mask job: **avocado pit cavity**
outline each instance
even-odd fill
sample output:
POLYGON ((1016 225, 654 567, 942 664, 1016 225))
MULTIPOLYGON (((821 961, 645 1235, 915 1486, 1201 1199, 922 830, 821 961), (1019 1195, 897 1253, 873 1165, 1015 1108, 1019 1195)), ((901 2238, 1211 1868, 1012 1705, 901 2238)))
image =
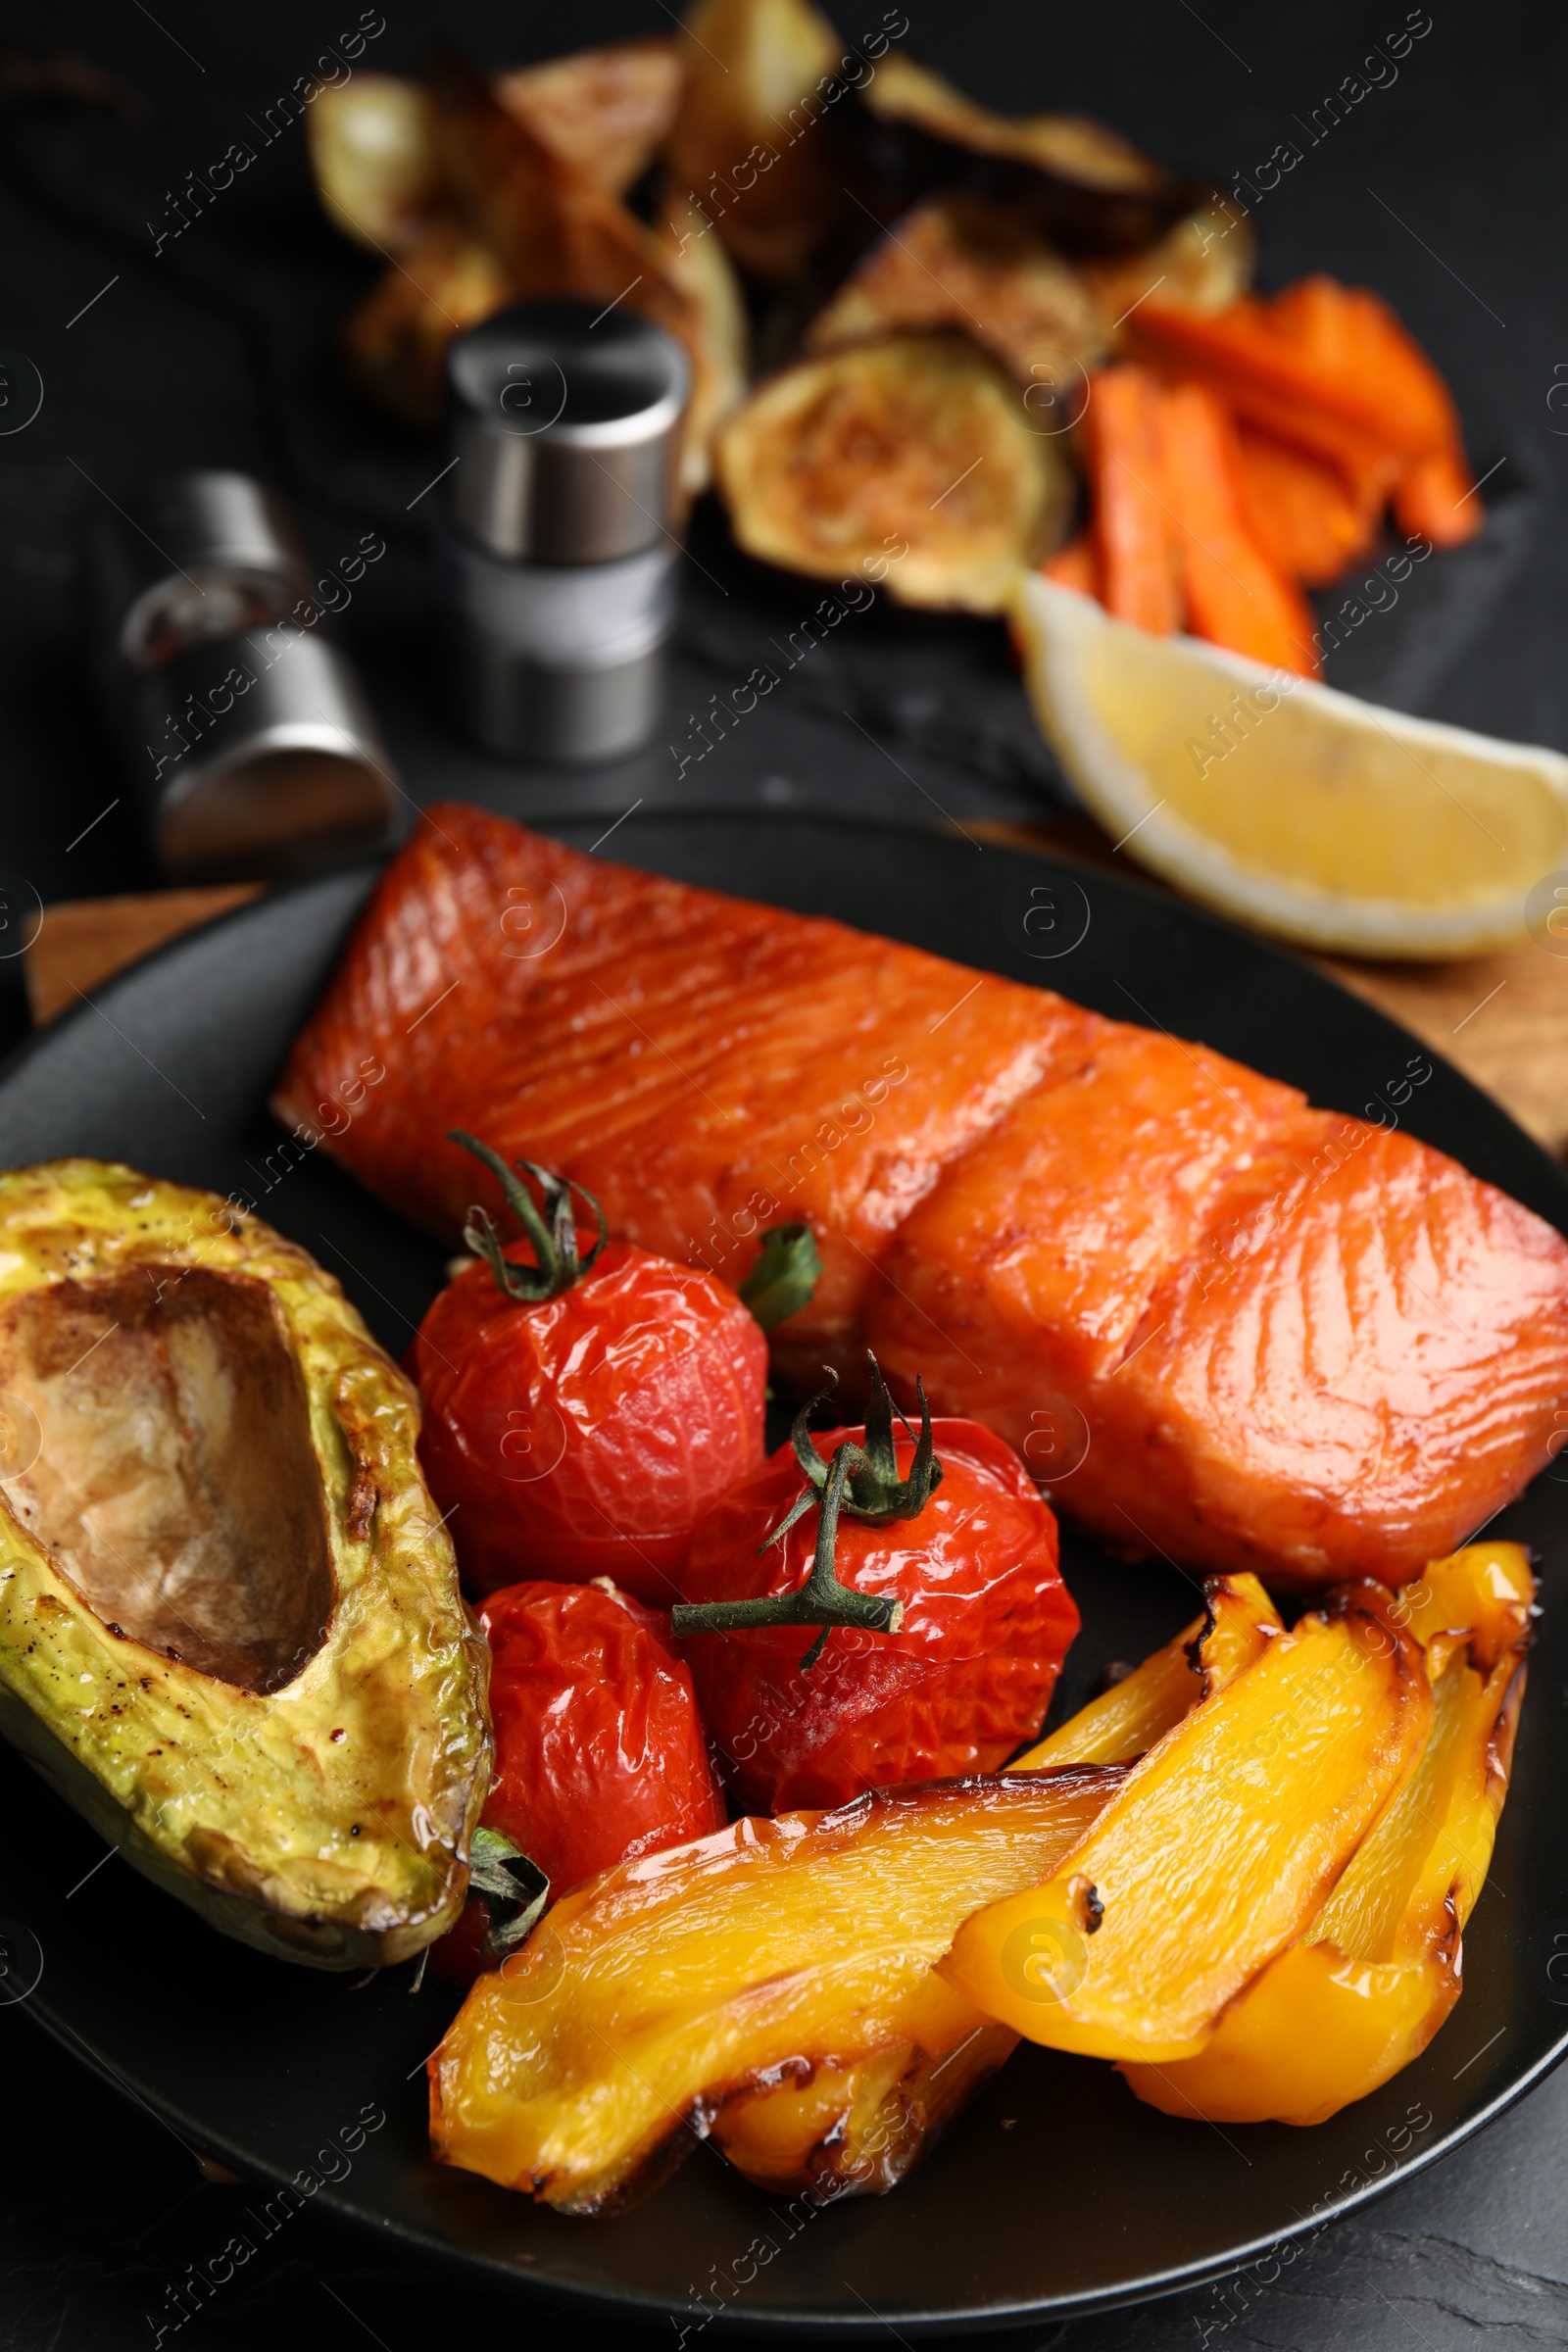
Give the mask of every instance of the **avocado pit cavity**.
POLYGON ((106 1626, 156 1652, 246 1691, 271 1692, 291 1681, 323 1643, 335 1597, 330 1549, 304 1381, 269 1285, 252 1277, 195 1266, 136 1265, 99 1279, 56 1282, 17 1295, 0 1309, 0 1390, 30 1406, 42 1435, 35 1460, 0 1481, 4 1502, 106 1626))

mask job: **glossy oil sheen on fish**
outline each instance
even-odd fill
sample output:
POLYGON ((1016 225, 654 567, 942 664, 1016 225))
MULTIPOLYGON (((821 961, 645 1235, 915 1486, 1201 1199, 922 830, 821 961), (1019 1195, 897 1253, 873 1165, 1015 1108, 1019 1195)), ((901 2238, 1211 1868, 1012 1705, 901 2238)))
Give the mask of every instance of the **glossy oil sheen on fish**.
POLYGON ((779 1376, 804 1384, 828 1360, 854 1374, 868 1341, 906 1396, 921 1372, 935 1409, 982 1419, 1049 1473, 1081 1454, 1052 1497, 1119 1547, 1309 1586, 1366 1572, 1399 1582, 1484 1523, 1545 1463, 1568 1388, 1568 1247, 1545 1223, 1420 1142, 1309 1108, 1298 1094, 1200 1047, 1098 1016, 1054 994, 971 971, 918 950, 591 858, 472 808, 439 806, 390 867, 276 1091, 278 1115, 319 1129, 325 1104, 373 1054, 389 1073, 325 1147, 390 1205, 449 1240, 487 1182, 445 1135, 455 1125, 570 1175, 600 1197, 612 1232, 740 1282, 768 1224, 808 1218, 825 1264, 814 1301, 773 1336, 779 1376))

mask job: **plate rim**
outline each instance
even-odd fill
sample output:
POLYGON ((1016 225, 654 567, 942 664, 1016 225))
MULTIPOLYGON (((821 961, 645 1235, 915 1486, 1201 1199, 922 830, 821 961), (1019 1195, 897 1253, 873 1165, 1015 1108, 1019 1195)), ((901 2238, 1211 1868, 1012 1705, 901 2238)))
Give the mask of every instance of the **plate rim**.
MULTIPOLYGON (((1472 2117, 1396 2169, 1313 2208, 1292 2228, 1247 2240, 1218 2257, 1150 2273, 1113 2290, 1091 2290, 976 2311, 967 2305, 915 2312, 896 2309, 890 2317, 897 2328, 926 2337, 957 2330, 990 2334, 1039 2320, 1077 2319, 1162 2300, 1235 2276, 1267 2255, 1363 2209, 1429 2171, 1490 2128, 1568 2058, 1567 2011, 1556 2044, 1472 2117)), ((387 2235, 464 2273, 474 2270, 546 2307, 553 2303, 585 2316, 613 2314, 642 2321, 676 2319, 699 2308, 618 2287, 611 2280, 596 2288, 539 2276, 477 2248, 458 2246, 416 2222, 390 2218, 344 2195, 327 2181, 314 2195, 332 2215, 358 2229, 387 2235)), ((153 2113, 168 2128, 177 2119, 181 2142, 274 2189, 292 2187, 295 2177, 194 2123, 173 2102, 148 2100, 34 1995, 23 2004, 36 2029, 126 2100, 153 2113)), ((747 2307, 738 2302, 702 2319, 728 2334, 841 2341, 876 2341, 891 2324, 888 2318, 747 2307)))

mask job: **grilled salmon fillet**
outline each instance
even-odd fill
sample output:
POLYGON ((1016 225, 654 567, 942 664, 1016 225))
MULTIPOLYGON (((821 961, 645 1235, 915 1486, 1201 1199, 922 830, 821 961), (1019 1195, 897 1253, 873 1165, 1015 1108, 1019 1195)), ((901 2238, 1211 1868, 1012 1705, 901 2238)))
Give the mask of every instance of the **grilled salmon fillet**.
POLYGON ((815 1299, 772 1336, 781 1377, 806 1385, 826 1361, 855 1376, 867 1341, 907 1397, 921 1373, 935 1411, 975 1416, 1011 1441, 1064 1507, 1119 1548, 1307 1586, 1366 1573, 1400 1582, 1479 1527, 1544 1465, 1568 1402, 1568 1245, 1522 1206, 1413 1139, 1309 1108, 1299 1094, 1208 1051, 823 919, 799 917, 588 858, 473 808, 437 806, 388 870, 323 1000, 295 1046, 273 1103, 396 1209, 454 1241, 471 1200, 501 1208, 487 1176, 445 1136, 454 1125, 573 1177, 600 1199, 612 1232, 740 1282, 768 1224, 808 1218, 825 1261, 815 1299))
MULTIPOLYGON (((1071 1108, 1098 1089, 1095 1074, 1032 1098, 956 1166, 902 1229, 867 1311, 867 1334, 893 1385, 908 1394, 919 1371, 938 1410, 980 1416, 1022 1451, 1058 1505, 1118 1548, 1305 1588, 1365 1574, 1399 1584, 1459 1544, 1543 1468, 1568 1390, 1568 1250, 1551 1227, 1441 1153, 1406 1136, 1307 1108, 1276 1087, 1272 1129, 1226 1156, 1225 1130, 1239 1143, 1244 1072, 1221 1064, 1232 1104, 1173 1187, 1169 1150, 1133 1096, 1077 1138, 1071 1108), (1099 1283, 1084 1268, 1107 1241, 1115 1254, 1099 1283)), ((1187 1111, 1201 1126, 1214 1057, 1195 1051, 1187 1111)))
POLYGON ((500 1212, 499 1191, 446 1131, 466 1127, 510 1158, 525 1156, 574 1178, 598 1197, 613 1234, 741 1282, 767 1225, 803 1217, 814 1227, 825 1268, 814 1300, 777 1336, 780 1373, 814 1384, 825 1361, 859 1376, 861 1304, 872 1270, 898 1225, 955 1156, 1024 1093, 1081 1063, 1107 1023, 1059 998, 824 920, 803 918, 586 857, 470 807, 435 807, 385 876, 325 997, 296 1045, 272 1102, 284 1123, 340 1130, 326 1146, 368 1188, 446 1241, 456 1241, 471 1201, 500 1212), (367 1056, 385 1063, 386 1078, 368 1091, 358 1075, 367 1056), (356 1107, 346 1127, 331 1107, 346 1092, 356 1107))

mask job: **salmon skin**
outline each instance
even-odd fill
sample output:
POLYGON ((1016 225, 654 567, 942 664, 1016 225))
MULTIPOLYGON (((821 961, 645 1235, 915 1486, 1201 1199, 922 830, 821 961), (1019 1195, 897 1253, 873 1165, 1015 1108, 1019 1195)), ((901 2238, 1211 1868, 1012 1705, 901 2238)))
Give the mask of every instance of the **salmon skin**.
POLYGON ((590 858, 468 807, 438 806, 389 868, 323 1000, 294 1047, 272 1105, 402 1213, 453 1242, 472 1200, 501 1209, 487 1176, 445 1136, 455 1125, 573 1177, 601 1199, 612 1232, 740 1282, 768 1224, 808 1218, 825 1262, 815 1299, 772 1336, 780 1378, 805 1386, 826 1361, 855 1376, 868 1342, 906 1400, 920 1373, 936 1412, 974 1415, 1013 1444, 1061 1506, 1118 1548, 1310 1588, 1365 1573, 1399 1583, 1462 1542, 1545 1465, 1568 1396, 1568 1246, 1541 1220, 1426 1145, 1311 1108, 1298 1094, 1207 1051, 893 943, 590 858))
POLYGON ((1085 1059, 1104 1022, 1067 1002, 822 919, 806 919, 587 857, 470 807, 434 807, 385 875, 325 997, 293 1050, 272 1105, 285 1124, 340 1130, 326 1146, 372 1192, 448 1243, 458 1241, 470 1202, 501 1212, 500 1193, 468 1154, 445 1139, 454 1125, 576 1179, 599 1199, 613 1234, 741 1283, 768 1225, 804 1218, 814 1228, 825 1268, 814 1300, 777 1336, 780 1375, 816 1386, 824 1361, 859 1379, 865 1287, 893 1232, 946 1164, 1024 1093, 1085 1059), (374 1056, 387 1077, 367 1091, 359 1065, 374 1056), (331 1105, 354 1102, 346 1125, 331 1105))

